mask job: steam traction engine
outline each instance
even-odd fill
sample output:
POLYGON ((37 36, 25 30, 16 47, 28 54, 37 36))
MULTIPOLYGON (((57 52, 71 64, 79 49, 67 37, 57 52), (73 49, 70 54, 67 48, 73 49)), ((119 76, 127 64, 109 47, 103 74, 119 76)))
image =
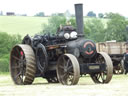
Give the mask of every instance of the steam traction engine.
POLYGON ((43 35, 37 35, 32 38, 28 36, 28 35, 24 37, 22 44, 17 45, 13 47, 11 52, 10 59, 10 69, 12 78, 15 84, 32 84, 33 81, 35 77, 42 77, 46 79, 50 83, 55 83, 59 82, 65 85, 74 85, 78 83, 80 76, 81 75, 86 74, 90 74, 90 75, 92 79, 95 83, 107 83, 111 80, 113 72, 113 67, 112 62, 110 58, 106 53, 102 52, 97 53, 95 44, 93 41, 84 39, 83 30, 83 8, 82 4, 76 4, 75 6, 76 18, 77 27, 77 31, 71 26, 65 26, 59 29, 59 31, 54 35, 47 34, 43 35))

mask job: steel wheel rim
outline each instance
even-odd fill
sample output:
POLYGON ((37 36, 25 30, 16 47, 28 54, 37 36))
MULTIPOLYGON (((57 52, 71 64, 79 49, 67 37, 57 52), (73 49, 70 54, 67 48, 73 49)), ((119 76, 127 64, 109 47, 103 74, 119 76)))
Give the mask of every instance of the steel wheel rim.
POLYGON ((19 44, 21 45, 17 45, 14 47, 13 48, 10 55, 10 70, 11 76, 15 84, 19 85, 30 84, 33 82, 35 75, 36 70, 35 59, 33 51, 29 45, 19 44))
POLYGON ((57 66, 57 76, 59 80, 59 82, 63 84, 64 85, 74 85, 78 83, 80 75, 79 64, 76 58, 74 58, 76 57, 70 54, 66 54, 62 56, 61 56, 58 61, 57 66))
POLYGON ((15 84, 23 83, 24 79, 25 72, 26 68, 26 62, 23 61, 26 61, 25 56, 23 50, 19 47, 15 47, 14 50, 17 50, 15 52, 13 50, 12 54, 11 58, 12 57, 11 59, 13 59, 13 66, 12 64, 11 69, 15 71, 14 75, 15 74, 16 75, 12 78, 16 81, 19 81, 14 83, 17 83, 15 84), (14 52, 20 53, 23 53, 21 54, 17 54, 14 52))
POLYGON ((97 55, 99 55, 97 59, 96 57, 96 62, 98 63, 102 63, 100 64, 105 63, 106 65, 106 70, 102 72, 98 73, 95 73, 91 74, 91 77, 95 83, 106 83, 110 82, 111 79, 113 74, 113 67, 111 58, 105 53, 103 52, 99 52, 99 54, 97 55))

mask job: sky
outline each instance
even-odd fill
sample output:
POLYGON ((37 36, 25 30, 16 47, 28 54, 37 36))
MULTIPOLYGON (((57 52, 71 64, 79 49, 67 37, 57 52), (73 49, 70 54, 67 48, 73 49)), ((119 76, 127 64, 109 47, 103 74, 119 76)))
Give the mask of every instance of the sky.
POLYGON ((5 12, 15 12, 16 14, 20 13, 18 14, 26 14, 30 16, 35 14, 39 12, 43 12, 46 14, 44 15, 49 15, 53 13, 63 13, 67 11, 65 10, 69 10, 70 13, 74 14, 74 4, 79 3, 83 3, 84 9, 83 8, 84 12, 84 15, 86 15, 88 11, 92 11, 98 14, 99 13, 103 13, 110 12, 119 13, 124 16, 128 17, 128 0, 0 0, 0 11, 3 11, 5 15, 5 12))

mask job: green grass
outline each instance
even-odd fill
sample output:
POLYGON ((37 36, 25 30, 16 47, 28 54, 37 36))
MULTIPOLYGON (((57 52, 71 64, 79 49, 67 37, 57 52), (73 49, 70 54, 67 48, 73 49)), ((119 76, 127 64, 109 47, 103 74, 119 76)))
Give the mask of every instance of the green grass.
MULTIPOLYGON (((0 82, 0 86, 8 85, 12 85, 13 83, 12 79, 11 78, 10 72, 2 72, 4 73, 0 73, 0 79, 1 77, 0 82)), ((88 75, 81 77, 79 81, 81 82, 79 83, 80 85, 84 84, 91 85, 89 84, 94 84, 94 83, 90 77, 91 76, 88 75)), ((112 81, 117 82, 122 80, 126 81, 124 80, 128 80, 128 76, 123 74, 121 75, 113 75, 111 82, 114 82, 112 81)), ((47 80, 42 78, 43 77, 38 77, 37 79, 36 77, 33 83, 34 85, 38 84, 36 85, 40 84, 44 84, 42 83, 46 84, 47 82, 47 80)))
MULTIPOLYGON (((19 16, 0 16, 0 32, 7 32, 9 34, 19 34, 23 37, 28 34, 31 36, 35 35, 35 34, 40 32, 42 29, 43 31, 42 24, 46 23, 45 24, 49 23, 48 22, 48 18, 50 17, 35 17, 19 16)), ((104 23, 102 24, 106 24, 108 20, 109 19, 102 19, 100 20, 104 23)), ((85 23, 87 20, 91 20, 92 18, 87 17, 85 18, 84 19, 85 23)))
POLYGON ((35 17, 19 16, 0 16, 0 32, 6 32, 10 34, 19 34, 23 36, 25 36, 27 34, 33 35, 41 31, 42 29, 42 25, 43 23, 47 23, 48 21, 48 17, 35 17))
POLYGON ((50 83, 50 84, 44 79, 40 78, 36 78, 33 83, 32 85, 15 85, 12 80, 10 74, 4 74, 6 75, 1 74, 0 77, 0 96, 42 96, 40 95, 47 96, 81 96, 128 96, 128 90, 127 92, 128 86, 128 76, 126 75, 114 75, 110 83, 106 84, 95 84, 91 79, 89 76, 87 76, 80 78, 79 83, 77 85, 73 86, 66 86, 59 83, 53 84, 50 83))

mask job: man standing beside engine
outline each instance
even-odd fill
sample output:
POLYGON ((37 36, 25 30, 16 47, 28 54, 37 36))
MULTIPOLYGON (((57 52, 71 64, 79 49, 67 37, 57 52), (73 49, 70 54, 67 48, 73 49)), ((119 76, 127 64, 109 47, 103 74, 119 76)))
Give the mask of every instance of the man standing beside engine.
POLYGON ((125 74, 127 74, 128 72, 128 48, 126 48, 126 53, 124 55, 124 64, 125 74))

